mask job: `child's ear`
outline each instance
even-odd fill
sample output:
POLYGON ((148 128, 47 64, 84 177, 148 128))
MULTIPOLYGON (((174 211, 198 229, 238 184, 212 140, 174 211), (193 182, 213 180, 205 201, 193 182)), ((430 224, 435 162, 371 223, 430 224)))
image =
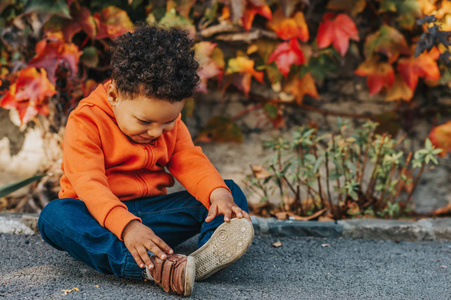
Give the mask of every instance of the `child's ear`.
POLYGON ((107 89, 107 99, 111 106, 115 106, 118 100, 118 92, 116 84, 110 83, 107 89))

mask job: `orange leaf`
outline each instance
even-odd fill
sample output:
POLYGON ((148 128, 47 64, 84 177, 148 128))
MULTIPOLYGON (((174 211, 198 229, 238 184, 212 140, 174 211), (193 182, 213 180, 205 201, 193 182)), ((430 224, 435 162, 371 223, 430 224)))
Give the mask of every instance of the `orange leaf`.
POLYGON ((390 101, 400 100, 402 99, 406 101, 410 101, 411 100, 413 96, 413 92, 410 88, 405 82, 400 75, 396 75, 395 80, 393 84, 390 88, 387 89, 385 100, 390 101))
POLYGON ((62 38, 62 34, 58 33, 50 33, 46 38, 38 42, 36 46, 36 55, 32 58, 28 64, 29 67, 44 68, 47 72, 49 80, 53 83, 55 82, 55 73, 58 65, 63 64, 70 70, 70 76, 72 77, 76 75, 78 71, 78 66, 79 58, 82 53, 74 43, 65 43, 62 38))
POLYGON ((133 24, 130 19, 127 13, 123 10, 117 7, 113 6, 108 6, 102 10, 100 14, 95 12, 94 17, 99 27, 98 28, 97 38, 108 38, 113 39, 118 36, 124 33, 129 31, 133 28, 133 24))
POLYGON ((429 15, 435 10, 436 10, 435 2, 437 2, 434 0, 417 0, 421 10, 425 15, 429 15))
POLYGON ((379 92, 384 86, 389 87, 393 86, 394 80, 394 72, 392 67, 390 64, 378 61, 378 56, 374 56, 361 63, 357 70, 354 71, 355 74, 361 76, 368 76, 367 82, 369 89, 370 95, 373 95, 379 92))
POLYGON ((425 78, 431 80, 436 80, 440 79, 440 72, 436 60, 439 54, 437 49, 434 47, 430 52, 422 53, 417 57, 403 58, 398 61, 397 69, 400 73, 403 79, 407 84, 412 91, 414 91, 417 85, 418 81, 418 77, 425 78))
POLYGON ((278 68, 282 74, 286 77, 290 70, 291 65, 302 65, 305 61, 304 56, 297 39, 293 38, 288 42, 281 43, 274 51, 269 58, 268 63, 275 61, 278 68))
POLYGON ((397 60, 400 54, 410 55, 410 50, 404 37, 399 31, 392 27, 386 25, 382 25, 380 29, 373 34, 368 35, 364 46, 365 50, 365 56, 368 57, 373 56, 374 52, 378 52, 383 54, 388 57, 388 62, 392 63, 397 60))
POLYGON ((309 33, 303 12, 296 12, 293 18, 286 18, 281 8, 274 13, 274 14, 271 20, 266 25, 275 32, 281 39, 285 40, 289 40, 293 38, 298 38, 304 42, 308 41, 309 37, 309 33))
POLYGON ((432 129, 432 130, 429 135, 429 138, 434 146, 435 146, 444 150, 439 154, 444 157, 444 155, 445 157, 447 152, 451 152, 451 120, 446 123, 438 126, 432 129))
POLYGON ((238 76, 234 76, 233 79, 234 83, 238 84, 237 86, 244 91, 247 96, 250 89, 251 77, 253 77, 262 84, 263 82, 263 76, 264 76, 263 72, 259 72, 254 69, 254 61, 244 56, 239 56, 228 61, 228 67, 226 73, 228 75, 235 73, 239 73, 238 76))
POLYGON ((22 124, 26 123, 39 113, 46 115, 48 114, 48 110, 46 100, 56 93, 54 85, 48 80, 45 69, 40 69, 40 73, 36 68, 30 68, 30 67, 20 71, 14 75, 15 80, 11 84, 8 91, 0 101, 0 106, 8 109, 15 108, 17 109, 22 124))
POLYGON ((246 31, 250 31, 254 19, 256 14, 262 15, 264 17, 269 20, 273 19, 272 18, 272 13, 268 5, 256 6, 249 4, 247 8, 244 12, 242 19, 243 27, 244 27, 246 31))
POLYGON ((333 13, 326 13, 323 17, 323 22, 321 22, 318 30, 317 41, 318 46, 320 49, 325 48, 332 44, 335 49, 344 57, 347 51, 349 44, 349 39, 359 41, 359 37, 357 29, 355 24, 349 16, 345 14, 338 14, 335 18, 333 13))
MULTIPOLYGON (((224 63, 222 57, 222 64, 218 63, 218 62, 211 58, 211 56, 217 45, 216 43, 206 42, 200 42, 195 44, 194 48, 195 50, 195 57, 199 64, 200 65, 198 73, 200 77, 200 84, 198 90, 207 93, 207 83, 208 79, 217 76, 221 76, 224 70, 224 63)), ((219 52, 221 50, 218 48, 219 52)))
POLYGON ((284 91, 290 93, 295 97, 296 101, 299 105, 302 104, 302 101, 305 95, 307 94, 316 99, 320 98, 319 97, 314 80, 310 73, 308 73, 299 79, 295 77, 288 81, 284 87, 284 91))

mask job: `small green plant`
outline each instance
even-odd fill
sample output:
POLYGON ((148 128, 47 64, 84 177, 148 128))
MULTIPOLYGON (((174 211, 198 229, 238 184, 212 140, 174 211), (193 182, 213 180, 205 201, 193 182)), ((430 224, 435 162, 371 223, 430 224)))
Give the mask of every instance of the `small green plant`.
POLYGON ((263 144, 273 151, 273 155, 264 166, 251 166, 252 174, 247 177, 247 188, 261 196, 261 204, 255 209, 264 215, 276 215, 280 212, 289 212, 282 215, 302 219, 309 216, 315 217, 324 216, 335 220, 353 217, 359 217, 370 215, 383 218, 398 218, 408 212, 413 193, 426 166, 431 163, 438 165, 437 155, 443 150, 434 147, 428 138, 425 143, 425 148, 415 152, 412 160, 412 151, 407 154, 399 149, 403 140, 398 141, 385 134, 376 134, 377 123, 368 121, 351 134, 348 122, 338 118, 339 133, 335 134, 326 134, 318 136, 317 129, 304 126, 293 129, 291 140, 279 137, 263 144), (280 207, 274 207, 270 200, 276 193, 280 200, 280 207), (414 169, 420 169, 417 173, 414 169))

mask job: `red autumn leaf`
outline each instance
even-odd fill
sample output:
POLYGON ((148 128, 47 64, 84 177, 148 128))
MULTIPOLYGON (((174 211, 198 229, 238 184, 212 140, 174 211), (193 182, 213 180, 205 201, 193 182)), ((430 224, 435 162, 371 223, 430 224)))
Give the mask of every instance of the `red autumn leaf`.
POLYGON ((89 37, 93 38, 96 36, 97 32, 97 24, 95 19, 91 14, 90 10, 86 7, 80 7, 80 9, 74 12, 72 16, 73 16, 73 20, 78 23, 83 30, 89 37))
POLYGON ((349 39, 359 41, 359 37, 357 29, 355 24, 349 16, 345 14, 339 14, 335 17, 333 13, 326 13, 323 17, 323 22, 321 22, 318 30, 317 41, 318 46, 320 49, 325 48, 332 44, 335 49, 344 57, 348 49, 349 43, 349 39))
POLYGON ((62 34, 52 33, 44 39, 38 42, 36 46, 36 55, 32 58, 28 64, 29 67, 43 68, 47 71, 48 77, 53 84, 55 81, 55 73, 58 66, 62 65, 70 70, 70 75, 71 77, 75 76, 78 71, 78 66, 79 58, 82 53, 74 43, 65 43, 62 38, 62 34))
POLYGON ((14 75, 10 86, 4 97, 0 101, 0 106, 9 109, 15 108, 18 112, 22 124, 26 123, 39 113, 45 115, 49 114, 47 102, 45 101, 56 93, 54 85, 48 80, 46 72, 44 69, 40 69, 40 73, 36 68, 30 68, 30 67, 20 71, 14 75))
POLYGON ((314 80, 309 72, 300 78, 294 77, 286 83, 284 87, 284 91, 290 93, 295 97, 296 101, 299 105, 302 104, 303 99, 306 94, 316 99, 320 98, 319 97, 314 80))
POLYGON ((357 70, 354 71, 355 74, 361 76, 367 76, 367 82, 369 89, 370 95, 373 95, 377 93, 384 87, 390 87, 393 85, 395 77, 394 76, 394 72, 392 67, 390 64, 378 61, 378 56, 374 56, 361 63, 357 70))
POLYGON ((298 38, 304 42, 308 41, 309 37, 309 33, 305 18, 303 13, 299 11, 291 18, 286 18, 281 8, 273 14, 272 20, 267 23, 267 26, 275 32, 281 39, 285 40, 289 40, 294 38, 298 38))
POLYGON ((434 146, 435 146, 444 150, 439 154, 444 157, 444 155, 445 157, 447 152, 451 152, 451 120, 446 123, 438 126, 432 129, 432 130, 429 135, 429 138, 434 146))
POLYGON ((244 92, 247 97, 250 90, 252 76, 261 83, 263 83, 263 72, 259 72, 254 69, 254 61, 244 56, 239 56, 228 61, 228 65, 226 73, 229 77, 224 85, 223 90, 225 90, 231 81, 236 87, 244 92))
POLYGON ((220 79, 224 71, 224 59, 222 54, 222 58, 215 58, 214 53, 215 49, 221 53, 215 56, 221 56, 222 52, 219 48, 215 47, 218 45, 216 43, 206 42, 200 42, 195 44, 194 48, 195 50, 195 57, 199 64, 199 70, 200 82, 198 90, 207 93, 207 83, 208 79, 218 76, 220 79))
POLYGON ((108 6, 101 11, 101 13, 95 13, 94 18, 98 24, 98 28, 97 39, 108 38, 113 39, 118 36, 124 34, 122 33, 128 32, 133 28, 133 24, 130 19, 127 13, 123 10, 117 7, 113 6, 108 6))
POLYGON ((271 63, 275 61, 276 64, 281 73, 286 77, 290 70, 291 65, 299 65, 304 64, 305 60, 304 56, 297 39, 293 38, 288 42, 281 43, 274 51, 269 58, 268 63, 271 63))
POLYGON ((436 61, 439 55, 438 49, 434 47, 430 52, 426 52, 419 55, 418 57, 402 58, 398 61, 397 69, 400 73, 403 79, 412 91, 414 91, 417 85, 419 77, 435 81, 440 79, 440 72, 436 61))
POLYGON ((268 5, 256 6, 249 4, 245 11, 244 11, 242 19, 243 26, 246 31, 250 31, 254 19, 256 14, 258 14, 264 17, 269 20, 273 19, 272 18, 272 14, 271 10, 268 5))

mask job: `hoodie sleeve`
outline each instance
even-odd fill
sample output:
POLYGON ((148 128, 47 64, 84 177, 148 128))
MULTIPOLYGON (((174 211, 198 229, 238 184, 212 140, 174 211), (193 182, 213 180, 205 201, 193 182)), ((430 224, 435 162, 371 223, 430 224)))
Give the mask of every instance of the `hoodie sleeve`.
POLYGON ((185 124, 178 118, 175 130, 177 135, 175 148, 172 156, 167 166, 170 172, 187 190, 191 194, 198 200, 208 209, 210 208, 210 193, 217 188, 224 188, 230 191, 219 173, 203 152, 199 146, 194 146, 191 136, 185 124))
POLYGON ((102 149, 98 129, 92 117, 87 112, 83 113, 81 109, 73 112, 70 116, 66 128, 64 140, 63 155, 63 166, 64 172, 74 189, 79 199, 83 201, 91 214, 101 225, 109 230, 122 241, 122 232, 125 227, 130 221, 135 220, 141 221, 140 219, 129 212, 127 208, 111 191, 105 171, 104 155, 102 149))

